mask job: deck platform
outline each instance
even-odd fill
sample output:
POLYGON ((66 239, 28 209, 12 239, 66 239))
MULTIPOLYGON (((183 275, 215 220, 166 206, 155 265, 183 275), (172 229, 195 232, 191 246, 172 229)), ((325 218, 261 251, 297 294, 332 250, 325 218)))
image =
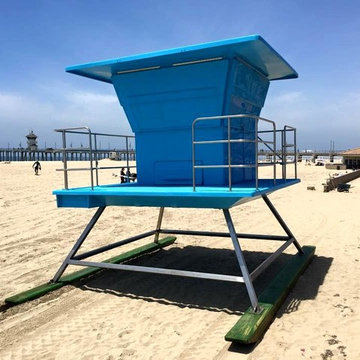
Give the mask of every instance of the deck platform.
POLYGON ((54 190, 53 193, 57 198, 57 207, 64 207, 88 208, 106 206, 138 206, 161 207, 198 208, 205 208, 228 209, 232 207, 259 197, 264 194, 268 194, 274 191, 300 182, 300 179, 289 179, 283 180, 277 179, 275 185, 273 179, 261 179, 257 190, 254 186, 254 182, 244 182, 239 186, 234 186, 230 192, 228 187, 204 187, 198 186, 194 192, 192 186, 141 186, 134 183, 96 186, 92 189, 89 187, 82 187, 63 190, 54 190))

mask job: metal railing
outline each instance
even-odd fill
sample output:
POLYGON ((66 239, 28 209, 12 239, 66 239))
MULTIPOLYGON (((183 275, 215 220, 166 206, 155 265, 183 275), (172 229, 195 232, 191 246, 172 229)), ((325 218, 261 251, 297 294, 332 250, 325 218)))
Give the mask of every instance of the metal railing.
POLYGON ((283 130, 282 133, 282 175, 283 179, 286 179, 286 165, 289 163, 294 163, 295 178, 297 178, 297 162, 296 141, 296 128, 292 127, 288 125, 285 125, 283 130), (288 162, 287 159, 288 148, 293 148, 294 159, 292 162, 288 162), (293 132, 293 143, 288 145, 286 136, 288 132, 293 132))
MULTIPOLYGON (((259 166, 273 166, 273 180, 275 185, 276 183, 276 157, 280 158, 283 169, 283 179, 286 179, 286 159, 288 147, 294 147, 294 152, 296 153, 296 129, 286 125, 283 130, 276 130, 276 126, 274 121, 250 114, 242 114, 238 115, 229 115, 209 117, 201 117, 194 120, 192 126, 192 165, 193 187, 193 191, 196 191, 196 169, 228 168, 228 183, 229 191, 232 191, 232 168, 255 168, 255 188, 258 189, 259 182, 258 173, 259 166), (220 144, 223 143, 227 144, 228 164, 202 165, 196 165, 196 145, 213 144, 220 144), (211 140, 205 140, 197 141, 195 137, 195 127, 198 122, 203 121, 211 121, 214 120, 227 120, 227 139, 211 140), (250 164, 241 163, 237 164, 232 164, 231 143, 255 143, 254 162, 250 164), (252 119, 255 124, 253 133, 254 137, 250 139, 246 138, 231 139, 231 119, 252 119), (263 144, 269 149, 272 156, 272 161, 265 163, 259 163, 259 144, 263 144), (291 131, 294 133, 294 144, 286 144, 286 132, 291 131), (272 125, 272 129, 259 131, 259 121, 272 125), (276 136, 279 131, 281 135, 281 156, 277 151, 277 143, 276 136), (273 140, 263 140, 258 134, 270 134, 273 140)), ((294 160, 295 166, 295 178, 297 178, 296 161, 296 154, 294 160)))
POLYGON ((99 183, 99 170, 127 168, 127 174, 129 174, 131 168, 137 167, 129 165, 129 138, 135 138, 134 136, 113 134, 100 133, 92 132, 90 128, 86 126, 79 127, 75 127, 59 129, 55 129, 56 132, 62 132, 62 152, 63 169, 55 169, 58 171, 64 171, 64 185, 65 189, 69 189, 68 176, 68 172, 75 171, 90 171, 90 177, 91 189, 94 189, 94 182, 98 187, 99 183), (126 166, 99 166, 98 159, 97 138, 100 136, 123 138, 125 139, 126 149, 126 166), (83 168, 68 168, 67 154, 77 150, 89 153, 89 167, 83 168), (88 135, 88 139, 89 147, 87 148, 82 147, 78 149, 71 147, 67 147, 66 134, 88 135), (94 179, 94 170, 95 172, 95 182, 94 179))
MULTIPOLYGON (((276 130, 276 133, 279 133, 281 137, 281 148, 279 152, 277 149, 275 160, 273 157, 273 161, 277 161, 275 162, 282 165, 282 179, 287 179, 286 168, 287 164, 294 164, 294 176, 297 180, 297 156, 298 154, 296 150, 296 128, 292 127, 286 124, 282 130, 276 130), (293 143, 288 145, 287 141, 287 133, 293 132, 293 143), (288 161, 287 156, 293 156, 293 161, 288 161), (293 150, 288 151, 287 148, 293 148, 293 150)), ((270 154, 274 150, 267 146, 268 150, 270 150, 270 154)), ((266 133, 270 131, 262 131, 258 133, 266 133)))

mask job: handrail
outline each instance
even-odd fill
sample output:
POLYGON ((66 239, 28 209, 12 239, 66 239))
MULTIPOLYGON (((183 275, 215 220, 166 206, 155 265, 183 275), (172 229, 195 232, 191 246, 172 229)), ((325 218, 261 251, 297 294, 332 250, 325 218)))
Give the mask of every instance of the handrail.
MULTIPOLYGON (((128 138, 135 138, 135 136, 129 135, 125 135, 111 134, 92 132, 88 126, 80 126, 78 127, 72 127, 60 129, 55 129, 55 132, 61 132, 63 145, 61 150, 63 154, 63 169, 55 169, 58 171, 64 171, 64 183, 65 189, 69 189, 68 180, 68 171, 90 171, 90 175, 91 189, 94 190, 94 179, 93 172, 95 169, 96 181, 96 186, 99 186, 99 181, 98 170, 107 169, 114 169, 127 168, 127 174, 129 174, 129 169, 136 166, 129 166, 129 147, 128 138), (126 157, 127 165, 125 166, 103 167, 99 167, 98 164, 97 136, 101 136, 120 137, 125 138, 126 144, 126 157), (67 163, 67 153, 74 151, 73 148, 68 148, 66 145, 66 134, 71 134, 88 135, 89 139, 89 148, 81 148, 81 151, 89 152, 89 156, 90 168, 68 168, 67 163), (95 165, 94 167, 93 161, 95 161, 95 165), (84 131, 78 131, 80 130, 86 130, 84 131), (94 149, 92 148, 94 143, 94 149)), ((129 181, 129 175, 128 178, 129 181)))
MULTIPOLYGON (((232 178, 231 169, 237 167, 254 167, 255 169, 255 186, 258 190, 258 147, 259 143, 264 143, 269 148, 268 144, 273 144, 273 155, 275 160, 276 152, 276 126, 274 121, 251 114, 239 114, 235 115, 228 115, 205 117, 200 117, 195 119, 192 124, 192 151, 193 185, 193 191, 196 191, 196 168, 204 168, 204 166, 199 166, 195 165, 196 160, 195 145, 226 143, 228 144, 228 165, 206 165, 206 168, 215 168, 224 167, 228 168, 228 177, 229 191, 232 191, 232 178), (222 119, 227 119, 227 139, 204 141, 195 141, 195 127, 198 122, 212 120, 220 120, 222 119), (237 164, 235 165, 231 163, 231 143, 235 142, 251 142, 255 143, 255 164, 252 166, 249 164, 237 164), (252 118, 255 122, 255 134, 254 139, 247 139, 243 138, 237 139, 231 139, 231 119, 236 119, 239 118, 252 118), (259 120, 272 124, 273 141, 267 141, 259 140, 258 133, 258 126, 259 120)), ((274 160, 273 169, 273 173, 274 183, 276 183, 276 163, 274 160)))
POLYGON ((287 162, 286 158, 288 153, 287 148, 294 148, 295 179, 297 176, 296 141, 296 129, 286 124, 283 129, 277 130, 274 121, 251 114, 239 114, 235 115, 227 115, 196 118, 193 122, 192 127, 192 159, 193 191, 196 191, 196 169, 224 168, 228 168, 229 173, 228 178, 229 191, 232 191, 232 179, 231 168, 255 168, 255 186, 258 191, 258 170, 259 166, 273 166, 273 175, 274 185, 276 182, 276 156, 280 159, 282 165, 283 179, 286 179, 286 168, 287 162), (195 145, 216 144, 224 143, 228 145, 228 164, 206 165, 196 165, 196 158, 195 145), (195 127, 198 122, 212 120, 223 120, 221 119, 227 120, 227 139, 211 140, 203 140, 199 141, 195 139, 195 127), (232 164, 231 149, 231 143, 255 143, 255 159, 254 164, 232 164), (238 118, 250 118, 255 121, 254 138, 252 139, 241 138, 235 139, 231 139, 231 120, 238 118), (272 162, 264 164, 259 162, 258 158, 259 152, 259 144, 264 144, 272 153, 272 162), (272 130, 259 130, 259 121, 265 122, 272 125, 272 130), (281 156, 278 154, 276 136, 279 132, 281 135, 281 156), (294 138, 292 144, 288 144, 286 141, 286 133, 293 131, 294 138), (273 134, 273 141, 264 140, 258 134, 273 134))
POLYGON ((295 179, 297 179, 297 162, 296 141, 296 128, 293 127, 288 125, 285 125, 283 129, 283 137, 282 150, 284 154, 285 152, 285 158, 283 158, 283 178, 286 179, 286 164, 287 162, 286 157, 287 153, 286 148, 289 147, 293 147, 294 156, 294 160, 293 161, 294 165, 295 179), (293 131, 293 144, 287 144, 286 137, 287 131, 293 131))

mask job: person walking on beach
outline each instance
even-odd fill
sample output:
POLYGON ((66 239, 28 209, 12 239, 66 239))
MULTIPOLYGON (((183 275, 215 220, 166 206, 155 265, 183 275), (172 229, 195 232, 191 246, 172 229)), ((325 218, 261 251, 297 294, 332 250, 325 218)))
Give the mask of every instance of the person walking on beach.
POLYGON ((37 161, 32 165, 33 169, 34 167, 35 175, 38 175, 38 171, 41 170, 41 166, 39 161, 37 161))

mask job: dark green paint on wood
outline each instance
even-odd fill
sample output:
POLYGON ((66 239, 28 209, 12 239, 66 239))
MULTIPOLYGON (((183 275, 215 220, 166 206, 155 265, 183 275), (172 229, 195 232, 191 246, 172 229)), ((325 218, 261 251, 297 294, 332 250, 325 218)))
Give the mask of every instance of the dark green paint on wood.
MULTIPOLYGON (((5 302, 10 305, 17 305, 32 300, 71 283, 98 272, 101 268, 90 267, 92 268, 86 268, 61 277, 59 281, 55 283, 46 283, 21 293, 15 295, 5 299, 5 302)), ((104 262, 116 264, 135 258, 173 244, 176 238, 170 236, 160 240, 158 243, 151 243, 106 260, 104 262)))
POLYGON ((225 336, 225 340, 246 344, 256 343, 263 335, 265 331, 270 324, 275 314, 282 304, 291 289, 295 284, 297 280, 313 258, 315 251, 315 246, 303 246, 304 255, 294 255, 287 265, 284 267, 259 297, 259 305, 262 310, 259 314, 255 314, 250 306, 230 331, 225 336))

